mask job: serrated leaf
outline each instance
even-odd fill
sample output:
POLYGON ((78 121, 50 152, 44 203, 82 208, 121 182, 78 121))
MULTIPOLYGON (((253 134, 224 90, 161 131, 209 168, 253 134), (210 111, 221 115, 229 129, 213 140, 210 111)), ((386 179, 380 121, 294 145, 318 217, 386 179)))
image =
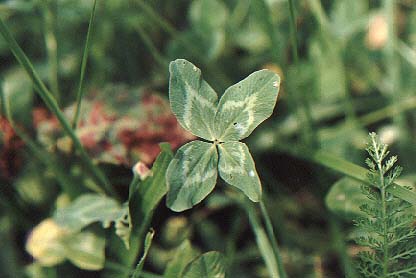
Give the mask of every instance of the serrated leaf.
POLYGON ((220 252, 212 251, 205 253, 193 261, 189 264, 188 264, 183 273, 183 278, 202 278, 200 277, 209 278, 224 278, 225 274, 224 257, 220 252))
POLYGON ((167 206, 174 211, 182 211, 188 209, 202 201, 213 189, 216 183, 218 171, 217 172, 218 155, 215 146, 216 145, 196 140, 186 144, 179 149, 168 167, 166 174, 166 180, 168 189, 167 200, 167 206))
POLYGON ((194 249, 189 241, 190 240, 185 240, 175 251, 173 258, 168 264, 163 275, 164 278, 173 278, 182 277, 182 273, 186 266, 199 255, 199 252, 194 249))
POLYGON ((248 77, 227 89, 221 98, 218 105, 218 110, 215 116, 215 129, 218 141, 224 142, 244 139, 251 134, 254 129, 262 122, 266 119, 271 116, 276 103, 280 85, 280 79, 278 75, 268 70, 260 70, 249 75, 248 77))
POLYGON ((215 138, 213 128, 213 123, 217 105, 217 94, 202 78, 200 69, 191 63, 183 59, 179 59, 170 63, 169 70, 170 70, 169 95, 171 108, 182 127, 191 132, 195 135, 205 139, 213 141, 215 138))
POLYGON ((94 222, 101 222, 104 224, 114 221, 120 217, 121 208, 117 201, 104 195, 96 194, 84 194, 79 197, 68 206, 57 210, 53 219, 58 223, 58 225, 66 228, 74 232, 79 231, 88 225, 94 222))
POLYGON ((228 183, 242 190, 252 201, 257 202, 261 200, 261 184, 256 170, 255 165, 247 146, 243 143, 239 142, 226 142, 218 145, 219 153, 219 163, 218 167, 220 176, 228 183))

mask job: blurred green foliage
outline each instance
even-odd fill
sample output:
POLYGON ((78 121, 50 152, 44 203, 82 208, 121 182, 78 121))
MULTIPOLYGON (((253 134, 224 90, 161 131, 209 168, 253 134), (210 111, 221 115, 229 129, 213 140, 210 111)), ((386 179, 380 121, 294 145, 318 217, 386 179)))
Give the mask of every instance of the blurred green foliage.
MULTIPOLYGON (((258 128, 246 142, 252 152, 265 192, 265 204, 270 213, 288 277, 344 277, 352 267, 348 259, 355 256, 359 247, 346 237, 356 231, 350 220, 363 200, 359 193, 359 183, 323 168, 326 164, 307 155, 318 150, 363 166, 366 133, 374 130, 399 158, 405 183, 411 187, 415 185, 416 129, 416 0, 294 0, 298 60, 293 57, 289 5, 285 0, 109 0, 98 1, 84 83, 85 99, 81 108, 81 121, 88 123, 76 131, 77 137, 89 132, 94 135, 81 142, 95 162, 107 176, 117 196, 103 197, 100 188, 66 138, 53 115, 47 111, 29 78, 15 60, 5 40, 0 39, 1 118, 0 123, 0 277, 127 277, 143 254, 143 240, 150 225, 156 230, 140 277, 173 277, 199 267, 207 251, 215 250, 223 253, 226 264, 219 263, 229 277, 268 277, 269 273, 259 251, 249 219, 233 190, 219 182, 217 189, 205 202, 180 216, 166 209, 162 199, 165 193, 164 173, 173 154, 167 146, 159 147, 159 142, 168 141, 175 149, 192 137, 182 131, 171 131, 170 126, 178 127, 167 106, 169 61, 184 57, 202 69, 205 78, 218 93, 258 69, 269 68, 282 77, 282 87, 277 106, 271 119, 258 128), (103 209, 93 209, 90 215, 76 215, 75 220, 88 219, 74 231, 65 231, 53 221, 58 234, 49 234, 54 229, 46 229, 44 236, 53 236, 40 250, 44 252, 51 246, 63 252, 55 255, 53 266, 30 254, 29 242, 39 225, 78 204, 79 199, 94 195, 97 199, 86 203, 102 202, 103 209), (129 171, 136 160, 146 161, 154 174, 143 181, 129 171), (109 218, 101 219, 102 213, 115 207, 119 210, 109 218), (106 104, 101 112, 93 109, 98 101, 106 104), (8 108, 14 122, 6 118, 8 108), (100 122, 106 126, 97 131, 100 122)), ((57 98, 68 120, 72 120, 87 29, 93 0, 2 0, 0 4, 0 15, 46 85, 57 98)))

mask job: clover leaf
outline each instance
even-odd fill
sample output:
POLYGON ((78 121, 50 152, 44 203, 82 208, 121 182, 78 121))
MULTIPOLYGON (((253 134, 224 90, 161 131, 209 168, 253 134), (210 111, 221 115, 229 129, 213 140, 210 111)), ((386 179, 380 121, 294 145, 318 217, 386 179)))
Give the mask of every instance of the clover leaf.
POLYGON ((175 211, 183 211, 202 201, 214 189, 217 179, 218 173, 224 181, 240 189, 251 201, 258 202, 261 198, 261 184, 252 158, 247 145, 239 141, 249 136, 259 124, 271 116, 276 103, 280 85, 280 77, 270 70, 262 70, 252 73, 248 77, 227 89, 218 102, 218 95, 202 77, 200 69, 185 59, 179 59, 170 63, 170 71, 169 94, 171 109, 183 128, 207 141, 195 140, 184 145, 179 149, 169 165, 166 174, 166 180, 168 188, 167 199, 167 206, 175 211))

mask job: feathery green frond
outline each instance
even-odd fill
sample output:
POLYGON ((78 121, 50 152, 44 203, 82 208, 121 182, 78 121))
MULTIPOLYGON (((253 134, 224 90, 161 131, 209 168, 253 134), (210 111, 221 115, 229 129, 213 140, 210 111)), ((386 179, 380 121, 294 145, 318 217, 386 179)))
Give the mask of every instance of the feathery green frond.
POLYGON ((413 241, 416 236, 416 229, 413 224, 414 220, 414 216, 409 211, 410 204, 398 198, 387 192, 387 188, 392 185, 403 169, 399 166, 394 166, 397 161, 397 156, 389 156, 388 146, 380 142, 379 139, 375 133, 370 133, 370 140, 367 147, 367 151, 370 157, 365 160, 369 168, 368 179, 371 185, 362 185, 362 192, 367 196, 369 200, 367 204, 361 206, 361 209, 367 216, 356 221, 356 224, 361 231, 360 237, 355 239, 357 243, 370 249, 359 253, 359 259, 358 268, 363 277, 370 277, 385 278, 390 277, 397 278, 416 277, 416 243, 413 241))

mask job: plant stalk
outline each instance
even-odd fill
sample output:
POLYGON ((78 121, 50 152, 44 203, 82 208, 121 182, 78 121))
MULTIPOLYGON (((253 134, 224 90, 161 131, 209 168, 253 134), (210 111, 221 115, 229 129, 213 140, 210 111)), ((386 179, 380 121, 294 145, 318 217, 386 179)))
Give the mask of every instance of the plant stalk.
POLYGON ((278 265, 279 274, 281 278, 286 278, 287 276, 283 265, 283 261, 281 256, 279 250, 275 235, 273 226, 269 215, 266 207, 264 204, 263 200, 260 201, 260 206, 261 212, 265 225, 266 231, 271 242, 274 255, 275 255, 276 261, 278 265))
POLYGON ((34 83, 34 87, 46 105, 57 118, 64 130, 71 139, 74 144, 75 148, 79 153, 83 162, 88 169, 93 173, 94 177, 98 183, 98 186, 102 188, 104 192, 105 192, 112 196, 117 197, 117 195, 107 178, 98 166, 95 165, 88 155, 74 131, 63 113, 60 109, 55 99, 51 93, 47 88, 38 75, 30 61, 18 44, 1 18, 0 19, 0 32, 3 37, 4 38, 13 54, 20 64, 26 71, 34 83))
POLYGON ((266 234, 259 220, 255 209, 252 203, 248 199, 244 198, 244 200, 239 200, 246 212, 248 216, 250 224, 255 235, 257 245, 261 255, 262 255, 264 261, 267 269, 269 273, 270 277, 277 278, 281 278, 277 260, 273 250, 271 246, 270 240, 266 234))
POLYGON ((58 54, 58 43, 56 37, 56 29, 57 7, 57 2, 54 0, 43 0, 42 5, 44 21, 44 38, 47 52, 49 68, 49 82, 51 90, 58 104, 60 100, 60 94, 58 76, 59 67, 58 54))
POLYGON ((84 50, 83 53, 81 65, 80 75, 77 94, 77 101, 76 99, 77 105, 72 124, 72 128, 75 130, 76 129, 78 124, 81 107, 82 99, 84 94, 83 87, 83 83, 85 75, 86 67, 88 58, 90 43, 90 38, 92 31, 95 15, 97 1, 95 0, 94 1, 93 6, 90 17, 89 22, 84 50))
MULTIPOLYGON (((315 132, 314 131, 314 122, 311 111, 309 101, 309 95, 304 95, 302 100, 300 94, 296 92, 292 92, 293 96, 291 98, 292 106, 296 105, 302 107, 302 109, 305 126, 302 133, 303 139, 306 144, 313 147, 318 145, 315 132)), ((296 33, 296 22, 295 9, 294 5, 293 0, 288 0, 289 5, 290 19, 290 31, 291 47, 295 66, 299 65, 298 49, 298 45, 296 33)), ((300 119, 303 116, 298 113, 300 119)))

